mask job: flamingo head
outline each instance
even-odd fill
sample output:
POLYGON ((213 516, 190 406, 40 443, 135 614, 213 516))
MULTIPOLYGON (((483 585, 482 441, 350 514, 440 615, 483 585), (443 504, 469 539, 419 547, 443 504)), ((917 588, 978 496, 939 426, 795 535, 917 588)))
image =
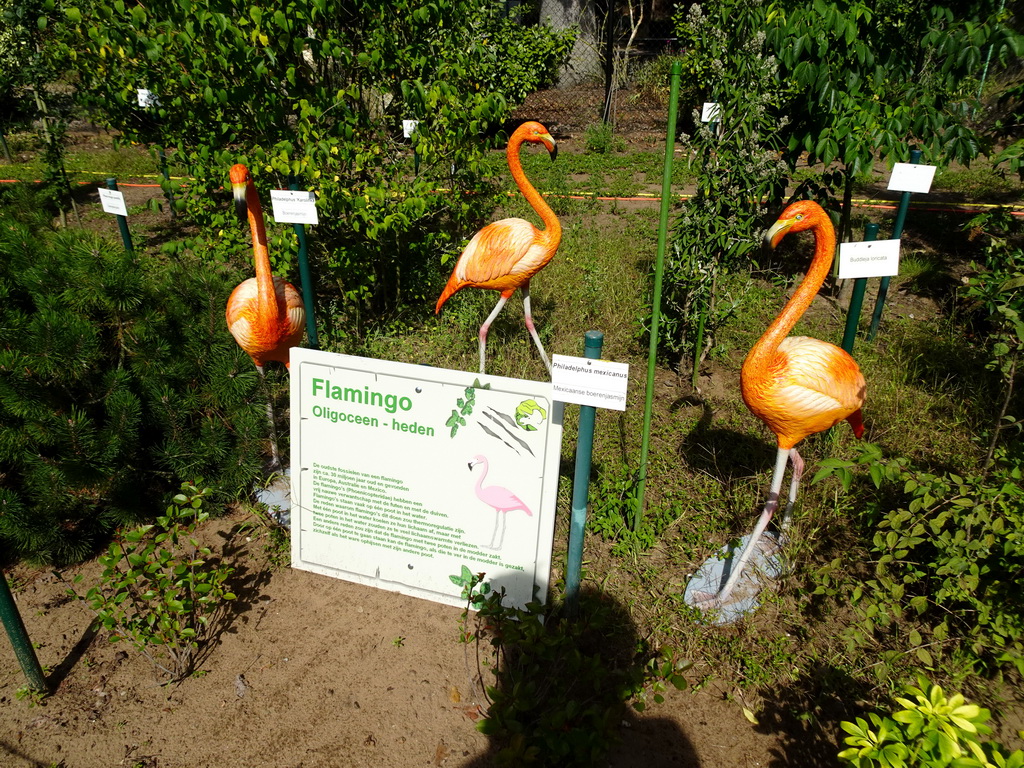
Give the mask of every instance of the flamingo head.
POLYGON ((784 236, 790 232, 798 232, 810 229, 828 220, 828 216, 817 202, 807 200, 801 200, 793 203, 786 208, 775 223, 765 234, 765 241, 774 249, 784 236))
POLYGON ((468 462, 468 467, 470 471, 476 466, 480 464, 487 464, 487 459, 482 455, 477 455, 468 462))
POLYGON ((547 149, 552 160, 557 159, 557 145, 550 133, 540 122, 528 121, 519 126, 512 136, 513 140, 517 138, 521 141, 543 144, 547 149))
POLYGON ((229 172, 229 176, 234 200, 235 211, 241 220, 246 220, 248 207, 246 197, 248 184, 252 183, 251 173, 248 168, 243 164, 238 163, 232 166, 229 172))

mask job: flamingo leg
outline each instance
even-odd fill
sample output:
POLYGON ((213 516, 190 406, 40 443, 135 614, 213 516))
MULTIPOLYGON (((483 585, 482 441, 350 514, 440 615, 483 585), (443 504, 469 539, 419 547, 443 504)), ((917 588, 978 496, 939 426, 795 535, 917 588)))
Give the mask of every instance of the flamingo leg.
POLYGON ((780 525, 780 532, 786 536, 792 520, 792 510, 794 505, 804 469, 804 461, 798 452, 796 448, 792 448, 789 454, 792 465, 792 472, 790 489, 788 502, 782 519, 780 525))
POLYGON ((267 415, 270 427, 272 462, 269 468, 272 472, 281 469, 281 463, 279 454, 274 411, 270 392, 267 387, 263 366, 256 364, 256 368, 261 378, 261 383, 265 391, 267 397, 266 408, 267 415))
MULTIPOLYGON (((743 572, 754 549, 760 541, 778 506, 779 496, 786 467, 791 457, 791 451, 779 448, 768 500, 756 525, 738 559, 733 561, 729 576, 725 584, 716 596, 709 596, 703 601, 708 608, 717 608, 724 604, 730 595, 743 572)), ((795 494, 795 485, 791 490, 791 494, 795 494)), ((801 458, 801 469, 803 463, 801 458)))
POLYGON ((539 351, 542 359, 550 376, 552 372, 551 365, 537 333, 532 317, 531 306, 529 291, 529 280, 521 286, 525 319, 525 324, 539 351))
POLYGON ((499 540, 499 524, 500 526, 500 537, 503 541, 504 531, 504 526, 505 514, 495 509, 495 523, 490 544, 488 548, 494 550, 499 548, 500 544, 495 543, 499 540))
POLYGON ((493 310, 480 327, 479 334, 480 373, 485 374, 486 340, 489 328, 506 303, 508 297, 502 294, 493 310))

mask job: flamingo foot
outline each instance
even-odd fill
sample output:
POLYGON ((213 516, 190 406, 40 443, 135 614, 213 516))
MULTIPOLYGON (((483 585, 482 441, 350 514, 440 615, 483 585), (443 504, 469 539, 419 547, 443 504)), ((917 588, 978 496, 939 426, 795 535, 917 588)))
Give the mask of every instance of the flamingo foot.
POLYGON ((736 544, 728 545, 706 561, 689 581, 684 596, 685 602, 708 616, 712 623, 720 625, 732 623, 756 609, 760 603, 760 594, 786 571, 782 552, 783 540, 773 532, 765 532, 749 549, 748 560, 728 591, 724 591, 723 587, 730 578, 733 568, 737 567, 742 552, 750 542, 750 536, 745 536, 736 544))

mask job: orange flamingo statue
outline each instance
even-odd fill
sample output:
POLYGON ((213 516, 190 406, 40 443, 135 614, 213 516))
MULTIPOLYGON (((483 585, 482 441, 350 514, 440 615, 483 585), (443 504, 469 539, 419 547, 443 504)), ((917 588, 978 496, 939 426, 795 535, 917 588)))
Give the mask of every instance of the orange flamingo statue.
POLYGON ((542 143, 554 160, 558 155, 554 139, 542 124, 530 121, 523 124, 511 135, 506 152, 508 165, 514 180, 526 199, 541 218, 546 229, 540 230, 524 219, 510 218, 491 223, 476 233, 462 253, 436 305, 435 315, 452 295, 464 287, 473 287, 500 291, 500 297, 495 307, 479 329, 480 374, 484 373, 488 329, 507 301, 517 289, 521 288, 526 326, 550 375, 551 366, 532 320, 529 290, 531 278, 549 262, 557 250, 561 237, 561 225, 552 210, 524 174, 519 155, 523 142, 542 143))
POLYGON ((718 594, 700 593, 695 602, 701 608, 719 608, 726 604, 755 547, 761 546, 763 551, 775 549, 776 541, 761 542, 761 538, 778 506, 784 473, 788 462, 793 466, 788 502, 781 525, 783 535, 787 529, 805 464, 795 446, 807 436, 827 430, 846 419, 859 439, 864 431, 861 409, 865 400, 865 381, 857 364, 847 352, 831 344, 812 338, 787 335, 807 309, 829 273, 835 247, 835 234, 830 219, 818 204, 811 201, 801 201, 789 205, 766 234, 765 239, 773 249, 787 233, 811 230, 815 238, 814 256, 807 274, 784 308, 747 355, 741 371, 742 396, 749 410, 766 424, 777 437, 777 457, 768 500, 746 545, 718 594))
MULTIPOLYGON (((281 278, 272 275, 269 257, 263 212, 251 174, 244 164, 235 164, 230 170, 230 179, 236 210, 240 218, 247 218, 251 230, 256 277, 245 280, 232 291, 227 303, 226 319, 229 330, 241 348, 251 357, 262 380, 264 376, 264 364, 269 361, 279 361, 289 367, 289 349, 300 344, 305 326, 305 312, 301 296, 295 287, 281 278)), ((273 466, 280 466, 272 404, 268 395, 267 411, 271 426, 273 466)))

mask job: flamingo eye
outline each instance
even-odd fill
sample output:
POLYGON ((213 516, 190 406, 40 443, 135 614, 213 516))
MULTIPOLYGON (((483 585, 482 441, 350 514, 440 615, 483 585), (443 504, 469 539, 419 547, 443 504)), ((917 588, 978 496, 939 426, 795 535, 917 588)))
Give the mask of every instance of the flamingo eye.
POLYGON ((797 214, 795 218, 798 222, 799 221, 803 220, 804 216, 803 214, 797 214))

